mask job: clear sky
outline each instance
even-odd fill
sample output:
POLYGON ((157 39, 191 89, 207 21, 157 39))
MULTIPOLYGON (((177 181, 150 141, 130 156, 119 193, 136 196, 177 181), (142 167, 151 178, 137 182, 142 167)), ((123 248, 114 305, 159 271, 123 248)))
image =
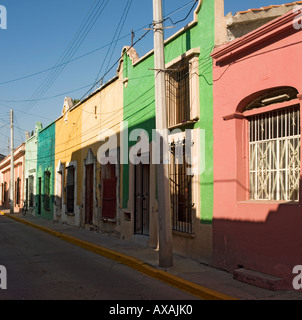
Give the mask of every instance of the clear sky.
MULTIPOLYGON (((131 29, 135 32, 134 42, 138 40, 146 31, 153 19, 152 0, 18 0, 0 0, 0 5, 5 6, 7 10, 7 30, 0 29, 0 153, 7 155, 10 132, 9 125, 9 113, 12 108, 15 114, 15 147, 19 146, 25 139, 25 131, 33 131, 36 121, 41 121, 44 127, 60 116, 65 96, 80 99, 87 95, 96 80, 101 78, 111 69, 104 78, 104 83, 114 76, 117 66, 115 62, 119 59, 123 46, 131 44, 131 29)), ((163 0, 164 17, 170 16, 174 22, 181 20, 187 16, 194 4, 193 0, 163 0)), ((288 2, 277 0, 225 0, 225 14, 273 4, 277 5, 288 2)), ((135 46, 140 57, 153 48, 153 35, 150 31, 146 36, 139 41, 135 46)), ((177 24, 175 28, 166 30, 166 37, 174 33, 193 19, 192 11, 186 20, 177 24)), ((171 25, 168 20, 166 26, 171 25)))

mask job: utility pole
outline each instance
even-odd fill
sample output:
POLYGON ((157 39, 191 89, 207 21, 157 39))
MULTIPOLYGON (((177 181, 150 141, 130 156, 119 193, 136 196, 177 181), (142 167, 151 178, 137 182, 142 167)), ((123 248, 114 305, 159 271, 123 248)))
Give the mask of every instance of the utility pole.
POLYGON ((132 28, 131 37, 131 47, 133 47, 134 40, 135 34, 132 28))
POLYGON ((157 146, 156 150, 160 152, 160 162, 157 166, 158 206, 159 241, 159 266, 167 268, 173 266, 172 228, 171 227, 169 181, 169 168, 166 162, 167 156, 164 152, 167 152, 168 141, 167 122, 166 95, 165 72, 164 41, 163 20, 162 0, 153 0, 153 10, 154 46, 154 58, 155 80, 155 94, 156 116, 156 125, 157 133, 160 137, 160 147, 157 146), (163 148, 161 149, 161 144, 163 148))
POLYGON ((10 119, 11 127, 10 125, 11 131, 11 170, 10 168, 11 174, 10 193, 10 213, 13 214, 14 212, 14 132, 13 115, 13 111, 12 109, 10 115, 10 119))

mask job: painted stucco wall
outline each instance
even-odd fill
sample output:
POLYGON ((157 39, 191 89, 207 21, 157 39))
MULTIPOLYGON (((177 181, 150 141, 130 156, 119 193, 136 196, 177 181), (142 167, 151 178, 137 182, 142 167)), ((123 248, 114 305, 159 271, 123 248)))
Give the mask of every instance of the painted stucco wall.
POLYGON ((53 219, 54 203, 54 189, 55 169, 54 165, 55 155, 55 130, 56 124, 53 122, 39 132, 38 136, 37 157, 37 170, 35 206, 36 215, 39 214, 44 218, 51 220, 53 219), (44 193, 45 181, 45 172, 50 172, 50 200, 49 209, 45 208, 45 197, 44 193), (40 214, 39 212, 39 178, 41 178, 41 199, 40 214))
MULTIPOLYGON (((287 280, 290 288, 291 286, 293 265, 301 264, 302 225, 301 206, 301 181, 300 184, 300 203, 286 203, 278 201, 249 201, 249 186, 248 163, 249 156, 247 135, 248 129, 248 121, 237 116, 228 117, 236 112, 240 115, 246 105, 244 99, 260 91, 282 86, 288 86, 296 88, 298 92, 302 92, 301 74, 302 70, 298 60, 301 55, 302 46, 301 41, 301 31, 293 30, 293 18, 289 17, 288 22, 279 24, 258 33, 258 36, 253 36, 249 42, 242 40, 240 48, 240 41, 230 43, 229 46, 239 44, 229 57, 219 63, 215 59, 214 74, 214 210, 213 230, 214 234, 213 262, 215 266, 232 271, 240 266, 253 270, 275 275, 287 280), (259 43, 252 45, 258 39, 263 39, 259 43), (238 55, 233 54, 237 49, 238 55), (224 117, 230 118, 225 122, 224 117)), ((217 49, 217 52, 226 49, 227 45, 217 49)))

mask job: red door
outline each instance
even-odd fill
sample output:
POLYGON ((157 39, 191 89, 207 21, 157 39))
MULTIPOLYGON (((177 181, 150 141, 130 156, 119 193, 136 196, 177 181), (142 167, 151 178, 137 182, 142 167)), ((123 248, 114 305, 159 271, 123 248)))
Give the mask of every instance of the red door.
POLYGON ((117 180, 115 170, 115 165, 113 164, 108 164, 103 167, 102 180, 102 217, 105 218, 114 219, 116 216, 116 212, 117 198, 116 194, 117 180))

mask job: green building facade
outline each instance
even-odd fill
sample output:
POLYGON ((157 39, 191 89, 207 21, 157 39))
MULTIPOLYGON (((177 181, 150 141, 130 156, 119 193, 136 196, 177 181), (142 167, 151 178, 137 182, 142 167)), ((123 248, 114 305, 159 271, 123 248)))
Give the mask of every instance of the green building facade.
POLYGON ((35 207, 35 211, 36 215, 40 216, 46 219, 53 219, 54 203, 54 199, 55 165, 55 121, 39 132, 37 142, 37 171, 36 188, 35 207))
MULTIPOLYGON (((204 0, 198 2, 195 9, 193 21, 184 28, 165 41, 166 84, 169 139, 171 151, 170 168, 171 217, 173 233, 173 246, 174 252, 202 261, 209 262, 211 258, 212 244, 213 192, 213 90, 212 61, 210 55, 215 45, 215 15, 218 9, 224 9, 212 0, 204 0), (185 140, 185 145, 192 144, 190 150, 192 158, 196 161, 192 175, 183 174, 188 167, 177 164, 175 153, 176 147, 185 140), (187 137, 185 134, 186 130, 191 130, 187 137)), ((154 55, 152 51, 139 59, 133 48, 125 47, 123 52, 124 100, 124 122, 128 124, 123 136, 128 136, 128 151, 135 144, 137 135, 133 135, 133 130, 142 131, 149 139, 151 153, 144 156, 141 149, 141 161, 146 163, 140 165, 122 164, 122 201, 123 211, 127 213, 128 221, 131 214, 131 226, 134 235, 138 234, 148 237, 149 246, 157 246, 158 232, 158 220, 156 194, 156 165, 152 165, 152 145, 154 138, 153 132, 156 124, 155 113, 155 98, 154 55), (149 164, 145 160, 149 156, 149 164)))

